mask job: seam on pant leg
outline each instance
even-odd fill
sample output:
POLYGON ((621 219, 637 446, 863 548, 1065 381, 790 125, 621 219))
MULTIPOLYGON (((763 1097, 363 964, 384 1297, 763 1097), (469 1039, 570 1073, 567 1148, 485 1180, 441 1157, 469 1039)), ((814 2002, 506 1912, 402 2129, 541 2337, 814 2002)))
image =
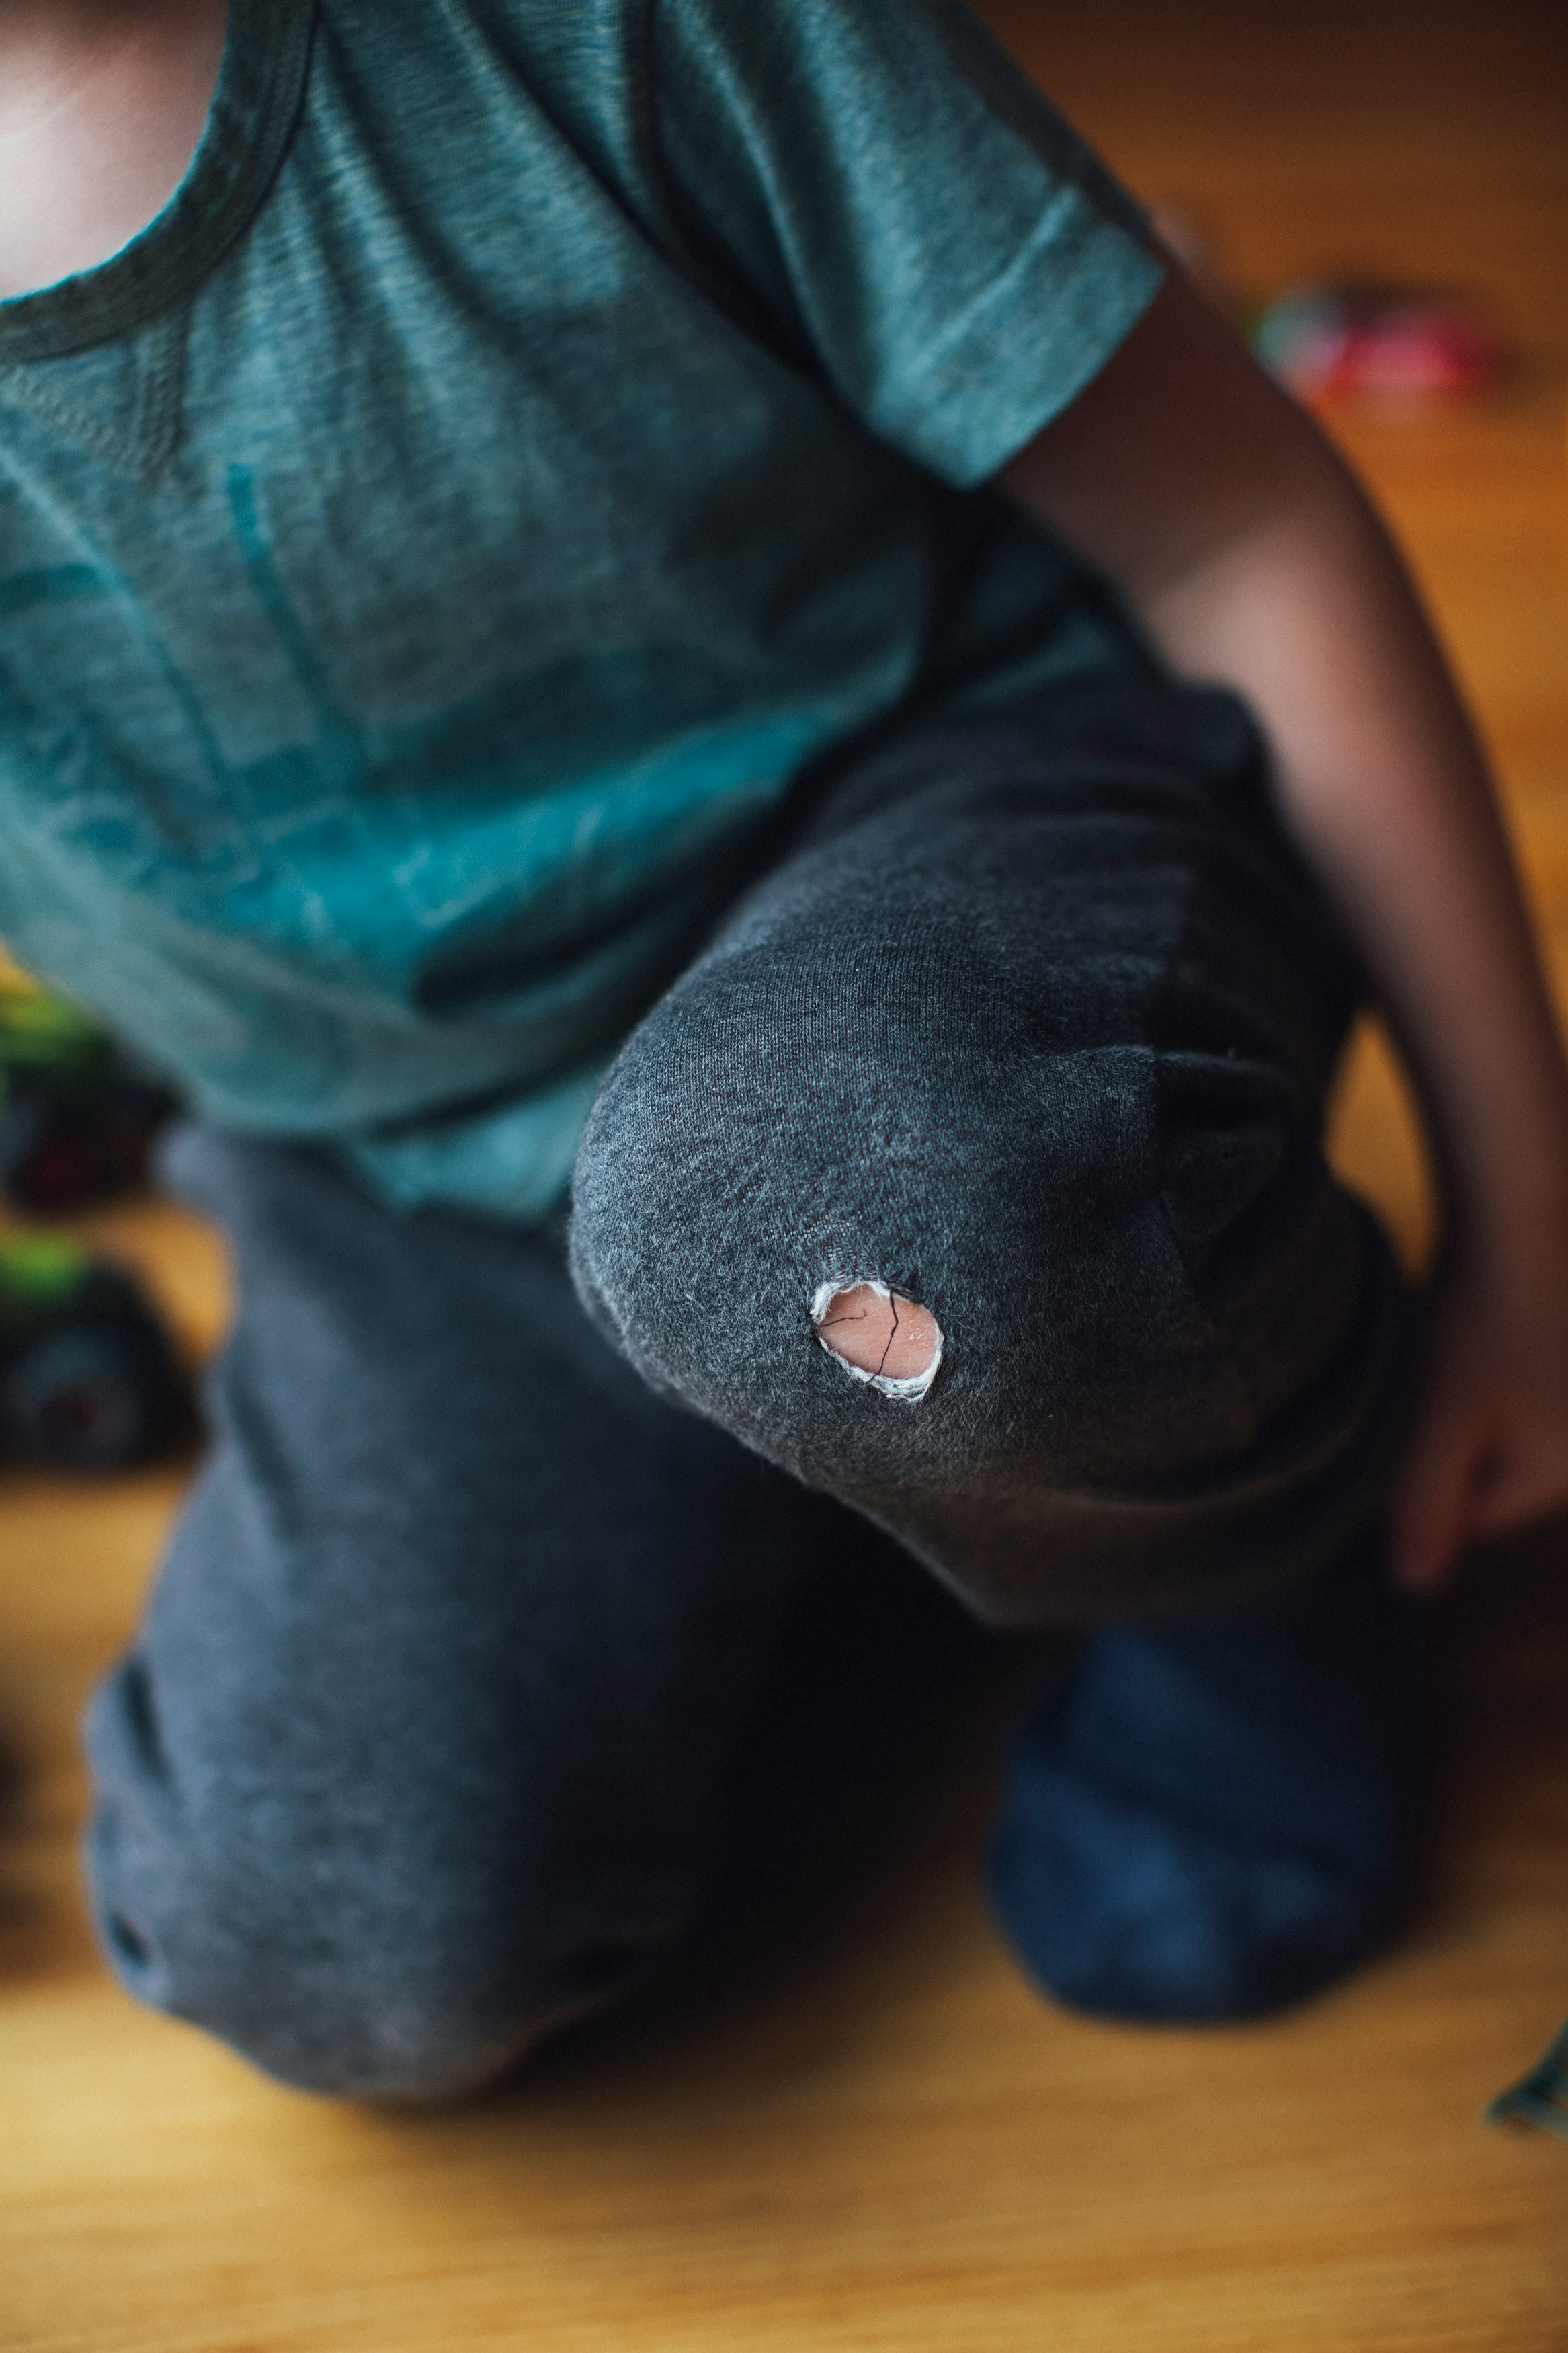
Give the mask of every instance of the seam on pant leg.
MULTIPOLYGON (((1167 1175, 1162 1164, 1155 1196, 1159 1214, 1183 1276, 1192 1310, 1218 1361, 1224 1365, 1247 1420, 1258 1427, 1246 1452, 1254 1455, 1266 1432, 1316 1389, 1328 1370, 1342 1356, 1347 1335, 1341 1331, 1304 1384, 1298 1379, 1288 1400, 1269 1408, 1261 1402, 1258 1380, 1246 1370, 1234 1340, 1226 1338, 1206 1302, 1182 1237, 1167 1175)), ((1163 1050, 1152 1038, 1157 1007, 1173 983, 1191 931, 1205 871, 1195 859, 1184 868, 1181 915, 1170 931, 1157 976, 1152 983, 1141 1015, 1149 1060, 1149 1101, 1152 1132, 1158 1144, 1162 1112, 1160 1091, 1163 1050)), ((1371 1278, 1363 1252, 1355 1294, 1363 1313, 1371 1278)), ((1321 1154, 1326 1090, 1316 1099, 1316 1149, 1321 1154)), ((1397 1384, 1378 1419, 1396 1417, 1401 1391, 1397 1384)), ((1331 1171, 1325 1171, 1329 1185, 1342 1192, 1331 1171)))

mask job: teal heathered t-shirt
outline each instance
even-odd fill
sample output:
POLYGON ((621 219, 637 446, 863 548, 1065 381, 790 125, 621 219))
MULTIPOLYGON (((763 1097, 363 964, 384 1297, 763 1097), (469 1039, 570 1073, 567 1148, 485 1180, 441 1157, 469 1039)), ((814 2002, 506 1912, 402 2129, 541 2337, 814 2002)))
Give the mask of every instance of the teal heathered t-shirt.
POLYGON ((226 51, 204 142, 169 206, 108 264, 0 307, 0 934, 25 963, 99 1008, 223 1125, 333 1143, 395 1201, 443 1200, 530 1221, 560 1198, 589 1100, 613 1051, 739 888, 764 823, 804 766, 910 711, 979 702, 1142 659, 1087 576, 981 484, 1089 381, 1142 312, 1160 280, 1135 209, 954 0, 232 0, 226 51))

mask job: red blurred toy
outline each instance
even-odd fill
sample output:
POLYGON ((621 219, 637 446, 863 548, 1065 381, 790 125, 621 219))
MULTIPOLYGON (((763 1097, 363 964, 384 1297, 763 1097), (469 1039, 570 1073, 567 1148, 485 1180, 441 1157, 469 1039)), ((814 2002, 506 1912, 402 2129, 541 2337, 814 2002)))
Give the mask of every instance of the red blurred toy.
POLYGON ((1319 283, 1292 289, 1269 304, 1253 332, 1254 350, 1266 367, 1303 402, 1329 405, 1355 397, 1401 405, 1454 404, 1493 388, 1506 371, 1508 353, 1493 322, 1476 301, 1458 294, 1319 283))

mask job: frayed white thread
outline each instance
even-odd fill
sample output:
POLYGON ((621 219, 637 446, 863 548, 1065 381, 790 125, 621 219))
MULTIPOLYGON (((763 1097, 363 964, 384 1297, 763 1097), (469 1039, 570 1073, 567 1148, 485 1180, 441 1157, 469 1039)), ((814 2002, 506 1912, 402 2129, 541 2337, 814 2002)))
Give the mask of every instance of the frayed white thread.
POLYGON ((944 1354, 944 1336, 933 1314, 931 1319, 936 1345, 930 1363, 919 1375, 900 1378, 866 1369, 850 1363, 825 1338, 821 1326, 830 1303, 840 1294, 863 1288, 890 1302, 895 1295, 888 1284, 873 1277, 832 1278, 819 1286, 812 1300, 811 1319, 817 1342, 846 1374, 889 1397, 908 1402, 918 1401, 925 1396, 932 1385, 944 1354))

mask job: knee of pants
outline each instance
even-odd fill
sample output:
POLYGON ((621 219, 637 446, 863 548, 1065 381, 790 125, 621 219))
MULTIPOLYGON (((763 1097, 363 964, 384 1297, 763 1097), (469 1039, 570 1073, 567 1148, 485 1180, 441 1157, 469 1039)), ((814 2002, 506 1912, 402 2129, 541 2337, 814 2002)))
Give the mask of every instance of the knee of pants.
POLYGON ((875 1509, 894 1491, 977 1485, 1008 1462, 1067 1489, 1134 1481, 1244 1451, 1272 1416, 1315 1379, 1355 1325, 1365 1244, 1362 1224, 1322 1166, 1312 1113, 1277 1069, 1227 1053, 1157 1051, 1136 1037, 1053 1050, 959 954, 860 972, 751 946, 744 938, 697 967, 641 1027, 612 1070, 586 1129, 574 1184, 573 1270, 587 1308, 647 1378, 804 1478, 875 1509), (860 1284, 879 1284, 934 1318, 941 1356, 923 1389, 855 1377, 819 1331, 825 1301, 860 1284))
POLYGON ((647 1883, 591 1886, 585 1873, 548 1891, 549 1872, 510 1852, 453 1853, 449 1812, 441 1827, 420 1824, 389 1790, 384 1816, 404 1815, 395 1838, 371 1798, 355 1821, 329 1818, 310 1771, 276 1772, 256 1756, 169 1754, 146 1657, 133 1653, 100 1687, 89 1715, 88 1742, 97 1793, 85 1856, 95 1925, 110 1964, 136 1998, 211 2031, 272 2076, 307 2091, 384 2102, 428 2102, 453 2099, 491 2082, 553 2030, 629 1988, 667 1944, 670 1891, 647 1883))

